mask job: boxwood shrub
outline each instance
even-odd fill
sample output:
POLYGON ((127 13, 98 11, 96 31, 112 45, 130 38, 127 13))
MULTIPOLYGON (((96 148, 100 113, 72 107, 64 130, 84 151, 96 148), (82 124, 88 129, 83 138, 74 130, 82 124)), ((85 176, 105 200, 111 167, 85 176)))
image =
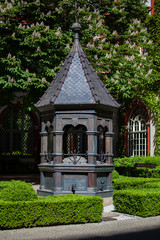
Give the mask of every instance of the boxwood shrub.
POLYGON ((100 197, 93 197, 73 194, 71 195, 65 195, 56 197, 56 196, 45 197, 45 198, 41 197, 37 200, 29 201, 19 201, 15 202, 7 201, 0 200, 0 229, 9 229, 26 227, 45 226, 63 224, 81 223, 94 222, 100 222, 102 214, 103 208, 103 199, 100 197))
POLYGON ((154 178, 160 177, 160 156, 146 156, 148 157, 140 156, 136 156, 134 157, 114 158, 114 162, 115 168, 119 173, 120 174, 126 176, 130 176, 135 177, 133 176, 140 177, 156 177, 154 178), (150 163, 157 164, 156 168, 152 168, 154 169, 147 168, 147 172, 145 169, 146 168, 136 168, 133 166, 137 163, 150 163))
POLYGON ((136 188, 141 188, 145 187, 146 182, 147 183, 150 183, 150 186, 155 183, 159 183, 160 181, 160 179, 158 178, 142 178, 136 177, 138 178, 134 177, 124 177, 122 176, 117 179, 114 179, 113 184, 113 188, 116 190, 120 190, 136 188))
POLYGON ((128 214, 135 215, 143 217, 155 216, 160 214, 160 190, 158 189, 129 189, 125 190, 117 190, 113 192, 113 200, 115 208, 120 212, 126 213, 128 214))
POLYGON ((38 196, 34 190, 31 184, 21 181, 15 180, 11 180, 13 181, 0 182, 0 200, 7 201, 26 201, 38 199, 38 196))
POLYGON ((115 179, 113 185, 115 190, 113 193, 113 202, 116 209, 120 212, 136 215, 143 217, 155 216, 156 215, 160 214, 160 179, 152 178, 144 178, 124 177, 120 177, 117 179, 115 179))

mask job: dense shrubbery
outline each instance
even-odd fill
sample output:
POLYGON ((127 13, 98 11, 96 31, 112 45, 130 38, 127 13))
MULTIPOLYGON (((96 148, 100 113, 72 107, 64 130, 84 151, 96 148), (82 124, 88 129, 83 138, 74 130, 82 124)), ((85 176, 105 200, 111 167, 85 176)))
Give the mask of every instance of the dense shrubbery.
POLYGON ((116 191, 113 193, 114 205, 116 209, 120 212, 131 214, 143 217, 146 217, 158 215, 160 214, 160 189, 135 189, 130 189, 126 190, 122 190, 116 191))
POLYGON ((101 219, 103 208, 103 199, 100 197, 93 197, 74 194, 70 195, 57 196, 41 197, 38 198, 31 185, 27 183, 19 181, 13 181, 9 182, 0 182, 0 229, 8 229, 25 227, 46 226, 50 225, 67 224, 76 223, 97 222, 101 221, 101 219))
POLYGON ((120 190, 137 188, 141 188, 141 189, 145 186, 147 185, 145 184, 156 184, 160 182, 160 179, 152 178, 144 178, 128 177, 121 177, 119 178, 114 180, 113 184, 113 188, 116 190, 120 190))
POLYGON ((125 177, 121 177, 119 178, 114 180, 113 187, 114 185, 114 189, 116 189, 113 193, 113 200, 115 208, 119 211, 124 213, 136 215, 143 217, 147 217, 156 215, 160 214, 160 180, 155 178, 141 178, 125 177))
POLYGON ((127 176, 148 177, 153 177, 157 178, 160 177, 160 156, 153 156, 155 157, 147 156, 148 157, 140 156, 134 156, 136 157, 132 157, 116 158, 114 160, 114 164, 116 169, 119 173, 120 174, 127 176), (157 167, 152 169, 148 168, 147 167, 147 171, 143 168, 136 168, 134 167, 136 163, 150 163, 158 165, 156 166, 157 167))
POLYGON ((112 180, 114 180, 118 178, 119 178, 119 173, 115 170, 113 170, 112 175, 112 180))
POLYGON ((38 197, 31 184, 26 182, 11 180, 13 181, 7 182, 0 182, 0 200, 7 201, 30 201, 38 199, 38 197))

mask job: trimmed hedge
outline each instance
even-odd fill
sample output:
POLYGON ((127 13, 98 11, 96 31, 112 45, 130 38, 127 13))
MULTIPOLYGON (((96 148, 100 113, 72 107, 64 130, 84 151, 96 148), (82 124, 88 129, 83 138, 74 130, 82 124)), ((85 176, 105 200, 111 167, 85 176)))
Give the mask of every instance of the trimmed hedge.
POLYGON ((120 212, 131 214, 139 216, 144 217, 154 216, 160 214, 160 179, 152 178, 143 178, 125 177, 121 177, 120 175, 120 178, 114 180, 113 187, 114 185, 114 189, 116 189, 113 193, 113 202, 116 209, 120 212))
POLYGON ((103 199, 100 197, 93 197, 74 194, 72 195, 66 195, 55 197, 57 196, 51 196, 43 198, 42 197, 37 200, 33 201, 29 201, 9 202, 0 200, 0 229, 9 229, 26 227, 47 226, 51 225, 68 224, 79 223, 96 222, 100 222, 102 214, 103 208, 103 199))
POLYGON ((113 188, 116 190, 120 190, 136 188, 141 188, 145 187, 145 184, 148 183, 149 183, 151 187, 153 183, 154 184, 155 184, 160 182, 160 179, 152 178, 140 178, 130 177, 126 177, 120 176, 119 178, 114 180, 113 183, 113 188))
POLYGON ((112 180, 118 179, 120 177, 119 173, 115 170, 113 170, 112 173, 112 180))
POLYGON ((152 177, 156 178, 160 177, 160 156, 153 156, 155 157, 147 156, 148 157, 140 156, 136 156, 134 157, 114 158, 113 162, 115 166, 115 168, 119 173, 120 174, 126 176, 130 176, 135 177, 133 176, 140 177, 152 177), (145 168, 136 168, 135 170, 134 165, 137 163, 150 163, 157 164, 156 168, 151 169, 149 168, 148 167, 146 172, 145 168))
POLYGON ((38 196, 34 190, 31 184, 21 181, 15 180, 11 180, 13 181, 0 182, 0 200, 7 201, 29 201, 38 199, 38 196))
POLYGON ((160 190, 158 189, 140 189, 138 190, 130 189, 128 190, 122 190, 114 191, 113 194, 113 200, 115 208, 120 212, 126 213, 128 214, 135 215, 143 217, 155 216, 160 214, 160 190))

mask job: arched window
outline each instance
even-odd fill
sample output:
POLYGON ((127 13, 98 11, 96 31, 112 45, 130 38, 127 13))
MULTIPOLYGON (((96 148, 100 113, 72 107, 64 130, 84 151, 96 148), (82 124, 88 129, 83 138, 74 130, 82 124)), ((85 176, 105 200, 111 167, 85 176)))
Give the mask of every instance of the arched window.
POLYGON ((129 156, 134 156, 138 155, 138 156, 142 155, 146 156, 148 154, 147 149, 148 149, 147 144, 148 144, 147 125, 147 121, 148 117, 146 112, 144 108, 142 106, 138 106, 134 108, 130 116, 128 123, 128 150, 129 156))
POLYGON ((73 125, 69 125, 64 128, 63 141, 63 151, 65 154, 76 153, 85 154, 87 151, 87 140, 86 127, 82 125, 79 125, 75 127, 71 126, 73 125))
POLYGON ((34 120, 32 116, 31 116, 29 112, 25 112, 20 108, 16 107, 18 108, 7 108, 4 113, 1 120, 1 140, 0 153, 1 157, 12 157, 16 156, 27 157, 33 157, 34 155, 34 120))

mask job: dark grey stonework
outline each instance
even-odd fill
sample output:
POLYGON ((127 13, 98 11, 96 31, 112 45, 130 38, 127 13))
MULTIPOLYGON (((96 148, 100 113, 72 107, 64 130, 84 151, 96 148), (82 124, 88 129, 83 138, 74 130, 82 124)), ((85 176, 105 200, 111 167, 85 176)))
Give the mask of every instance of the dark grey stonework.
POLYGON ((83 104, 89 103, 93 103, 95 102, 91 92, 82 68, 82 65, 79 58, 78 53, 75 53, 74 57, 70 66, 67 76, 59 94, 55 101, 55 104, 63 104, 65 103, 70 104, 85 103, 83 104))
POLYGON ((68 194, 74 193, 95 196, 108 197, 112 196, 112 172, 115 166, 112 164, 113 152, 113 116, 119 105, 110 94, 91 66, 84 53, 79 42, 78 33, 80 26, 77 22, 74 26, 76 34, 74 43, 70 52, 66 58, 62 67, 53 81, 50 86, 36 105, 41 114, 41 121, 42 125, 41 132, 41 162, 39 168, 41 175, 41 184, 38 192, 39 196, 68 194), (80 153, 74 145, 79 146, 83 145, 80 153), (73 134, 79 129, 84 130, 76 135, 73 134), (73 132, 68 134, 67 129, 73 130, 73 132), (49 154, 49 148, 54 150, 49 154), (99 151, 103 148, 103 153, 99 151), (72 154, 75 150, 77 153, 72 154))

